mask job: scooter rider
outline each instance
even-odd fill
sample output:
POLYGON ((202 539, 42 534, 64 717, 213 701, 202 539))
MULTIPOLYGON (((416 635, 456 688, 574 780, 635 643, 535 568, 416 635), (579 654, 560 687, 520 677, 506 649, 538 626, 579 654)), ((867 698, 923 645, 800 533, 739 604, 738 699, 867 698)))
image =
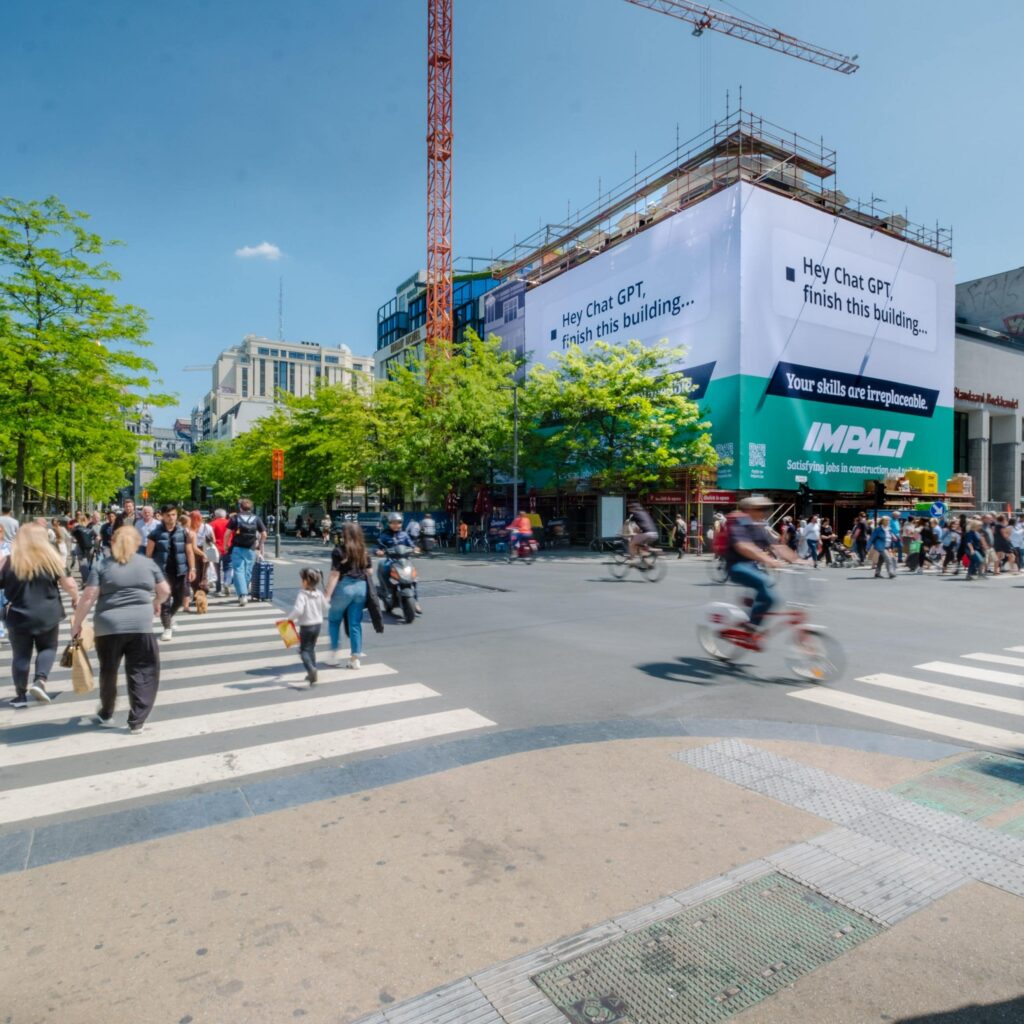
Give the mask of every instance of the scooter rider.
POLYGON ((794 551, 776 539, 769 531, 764 522, 772 502, 762 495, 750 495, 737 503, 741 514, 728 520, 729 537, 725 555, 729 580, 754 591, 755 595, 750 611, 749 629, 757 630, 766 614, 775 602, 772 590, 773 584, 763 567, 778 567, 798 560, 794 551))
MULTIPOLYGON (((388 529, 380 534, 377 541, 378 545, 377 555, 382 556, 377 568, 378 580, 378 588, 382 594, 386 590, 391 564, 386 554, 396 547, 402 547, 415 548, 415 544, 407 531, 403 528, 403 515, 396 511, 388 514, 387 519, 388 529)), ((414 582, 414 597, 416 601, 415 610, 417 615, 422 615, 422 610, 418 600, 418 584, 414 582)))

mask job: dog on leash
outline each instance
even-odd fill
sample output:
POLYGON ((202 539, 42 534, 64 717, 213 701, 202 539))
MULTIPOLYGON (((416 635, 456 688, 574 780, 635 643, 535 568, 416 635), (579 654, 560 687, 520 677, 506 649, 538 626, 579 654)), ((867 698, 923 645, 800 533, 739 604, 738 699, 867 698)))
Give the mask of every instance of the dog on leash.
POLYGON ((196 614, 206 614, 208 610, 208 601, 207 594, 201 590, 197 590, 194 595, 196 614))

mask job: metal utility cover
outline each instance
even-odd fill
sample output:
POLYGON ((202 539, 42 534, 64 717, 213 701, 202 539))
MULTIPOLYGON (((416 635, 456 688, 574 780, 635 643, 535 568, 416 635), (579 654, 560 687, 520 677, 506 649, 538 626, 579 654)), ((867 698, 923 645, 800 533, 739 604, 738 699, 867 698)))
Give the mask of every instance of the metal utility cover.
POLYGON ((573 1024, 689 1024, 721 1021, 760 1001, 881 931, 881 927, 781 874, 773 873, 536 975, 531 979, 573 1024))
POLYGON ((1024 760, 987 753, 982 753, 969 756, 953 764, 942 767, 892 787, 890 791, 913 801, 938 810, 975 820, 981 819, 1024 800, 1024 760))

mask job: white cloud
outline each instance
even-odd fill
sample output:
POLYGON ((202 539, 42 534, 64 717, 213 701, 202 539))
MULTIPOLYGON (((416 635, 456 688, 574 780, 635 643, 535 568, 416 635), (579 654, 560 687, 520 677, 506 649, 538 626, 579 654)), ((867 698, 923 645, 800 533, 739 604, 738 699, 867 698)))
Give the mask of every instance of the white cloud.
POLYGON ((280 259, 282 254, 279 247, 266 241, 264 241, 255 246, 244 246, 235 250, 235 255, 241 258, 247 259, 252 258, 262 258, 273 261, 280 259))

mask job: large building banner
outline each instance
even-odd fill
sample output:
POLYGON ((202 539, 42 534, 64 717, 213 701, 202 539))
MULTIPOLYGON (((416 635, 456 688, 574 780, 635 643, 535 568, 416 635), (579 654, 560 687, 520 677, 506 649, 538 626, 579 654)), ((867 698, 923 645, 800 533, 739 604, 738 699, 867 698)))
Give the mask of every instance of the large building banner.
POLYGON ((549 361, 554 353, 599 340, 621 342, 635 338, 651 344, 663 338, 688 350, 680 368, 694 381, 696 397, 713 423, 713 438, 720 457, 719 486, 748 489, 794 489, 799 477, 820 490, 862 491, 865 481, 900 474, 910 468, 934 470, 942 481, 951 473, 954 335, 954 285, 951 259, 759 188, 742 183, 665 220, 530 292, 526 295, 526 347, 535 361, 549 361))
POLYGON ((812 488, 843 491, 862 490, 864 482, 917 469, 935 470, 943 484, 952 471, 952 423, 954 355, 954 271, 952 259, 754 187, 742 184, 741 259, 741 425, 740 478, 742 487, 793 488, 795 476, 806 476, 812 488))

